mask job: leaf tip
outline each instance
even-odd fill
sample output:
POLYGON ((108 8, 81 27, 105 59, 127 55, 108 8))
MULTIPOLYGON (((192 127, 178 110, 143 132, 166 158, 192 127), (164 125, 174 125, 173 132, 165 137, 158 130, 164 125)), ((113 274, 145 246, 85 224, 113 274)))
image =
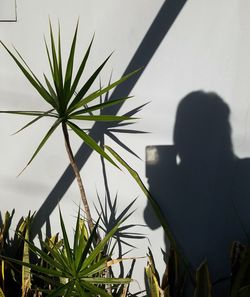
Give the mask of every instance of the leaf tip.
POLYGON ((17 177, 16 175, 17 178, 21 176, 20 175, 24 172, 27 167, 28 167, 29 163, 18 173, 17 177))

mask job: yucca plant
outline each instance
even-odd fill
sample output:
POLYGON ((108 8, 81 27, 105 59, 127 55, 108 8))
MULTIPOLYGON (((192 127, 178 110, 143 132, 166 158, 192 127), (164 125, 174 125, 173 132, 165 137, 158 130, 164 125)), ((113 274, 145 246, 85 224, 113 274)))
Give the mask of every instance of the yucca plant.
POLYGON ((76 221, 73 246, 70 245, 67 233, 62 216, 60 211, 60 220, 63 238, 62 239, 63 244, 58 244, 58 241, 43 242, 43 250, 37 247, 27 239, 23 238, 24 241, 35 255, 42 260, 43 265, 37 265, 27 262, 3 257, 4 259, 31 269, 31 273, 40 278, 45 282, 50 285, 50 290, 39 289, 49 297, 62 296, 66 297, 79 296, 87 296, 91 297, 98 296, 108 297, 112 296, 106 291, 106 285, 113 286, 117 286, 121 284, 127 284, 131 282, 131 278, 108 278, 105 273, 109 267, 124 260, 125 259, 111 259, 111 256, 103 253, 106 244, 118 229, 120 224, 117 224, 96 246, 94 240, 99 222, 96 223, 94 228, 90 234, 87 229, 84 220, 80 218, 80 210, 76 221))
POLYGON ((52 80, 52 81, 44 74, 45 85, 42 83, 29 67, 18 51, 14 47, 14 53, 1 41, 1 43, 15 62, 27 79, 40 95, 42 99, 46 101, 50 107, 47 111, 1 111, 1 113, 6 113, 36 117, 16 132, 19 132, 45 117, 55 118, 55 121, 41 141, 25 168, 30 164, 56 129, 61 126, 69 159, 75 174, 84 208, 89 228, 93 231, 94 226, 81 177, 71 148, 68 131, 68 127, 88 145, 88 146, 114 165, 116 164, 112 159, 95 140, 88 135, 76 122, 82 121, 95 121, 119 123, 133 119, 128 115, 119 116, 117 115, 104 114, 103 110, 108 107, 122 103, 131 97, 120 98, 102 103, 98 101, 100 96, 108 92, 118 85, 125 81, 139 71, 137 70, 113 82, 111 82, 105 87, 99 87, 94 91, 89 92, 93 84, 109 59, 111 55, 108 56, 104 61, 84 83, 80 82, 92 47, 93 39, 91 41, 73 78, 74 61, 78 30, 78 23, 77 23, 69 54, 66 64, 64 68, 61 51, 60 25, 58 29, 57 47, 56 45, 51 23, 50 24, 50 48, 45 39, 45 44, 52 80))

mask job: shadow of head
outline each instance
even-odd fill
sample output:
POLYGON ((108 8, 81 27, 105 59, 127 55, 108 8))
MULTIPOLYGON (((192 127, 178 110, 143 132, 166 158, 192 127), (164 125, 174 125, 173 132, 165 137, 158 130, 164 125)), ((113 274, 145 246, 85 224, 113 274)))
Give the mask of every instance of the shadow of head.
POLYGON ((207 93, 203 91, 194 91, 185 96, 181 101, 177 109, 176 118, 174 129, 174 142, 179 156, 182 161, 202 159, 209 157, 211 158, 223 155, 224 157, 228 156, 228 157, 232 156, 233 152, 231 138, 231 128, 229 122, 230 110, 227 104, 223 101, 221 97, 215 93, 207 93))

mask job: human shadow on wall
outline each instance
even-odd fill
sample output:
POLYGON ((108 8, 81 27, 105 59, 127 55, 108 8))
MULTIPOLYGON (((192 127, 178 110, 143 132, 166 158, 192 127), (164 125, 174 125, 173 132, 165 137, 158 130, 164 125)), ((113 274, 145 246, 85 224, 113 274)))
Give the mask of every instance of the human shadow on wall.
MULTIPOLYGON (((147 156, 146 172, 150 191, 157 200, 176 241, 181 250, 193 269, 197 268, 206 257, 214 287, 214 296, 226 296, 230 274, 230 249, 233 241, 239 241, 243 243, 249 243, 250 227, 250 159, 240 159, 234 154, 231 139, 231 130, 229 120, 230 110, 227 104, 215 93, 206 93, 202 91, 195 91, 183 98, 178 106, 174 128, 174 146, 150 146, 146 148, 147 156)), ((152 212, 149 205, 145 208, 144 217, 150 228, 155 229, 159 225, 156 219, 152 219, 152 212)), ((168 242, 166 238, 166 246, 168 242)))

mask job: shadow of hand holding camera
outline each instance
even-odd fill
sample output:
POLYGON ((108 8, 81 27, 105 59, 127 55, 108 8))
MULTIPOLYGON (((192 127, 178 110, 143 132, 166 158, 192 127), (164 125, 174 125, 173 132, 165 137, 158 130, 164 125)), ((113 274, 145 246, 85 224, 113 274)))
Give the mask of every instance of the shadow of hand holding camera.
MULTIPOLYGON (((146 151, 147 155, 146 173, 149 185, 149 190, 156 199, 167 221, 178 246, 190 263, 192 268, 196 269, 205 258, 207 260, 212 282, 214 286, 214 296, 225 296, 229 286, 230 270, 230 251, 233 241, 239 241, 245 244, 249 243, 250 227, 250 159, 240 159, 234 155, 231 139, 231 130, 229 120, 230 110, 226 103, 215 93, 208 93, 197 91, 189 94, 181 100, 177 110, 174 132, 174 146, 149 146, 146 151)), ((151 229, 159 227, 157 220, 152 218, 152 213, 149 204, 144 211, 145 220, 151 229)))

